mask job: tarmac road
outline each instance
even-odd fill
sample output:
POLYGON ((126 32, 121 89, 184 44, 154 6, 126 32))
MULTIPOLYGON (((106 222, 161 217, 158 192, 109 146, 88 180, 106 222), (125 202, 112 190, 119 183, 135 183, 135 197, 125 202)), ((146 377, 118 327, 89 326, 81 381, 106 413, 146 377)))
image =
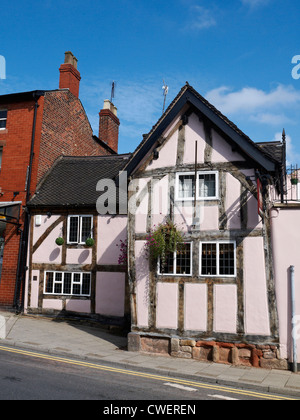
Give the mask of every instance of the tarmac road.
MULTIPOLYGON (((100 366, 118 369, 120 373, 134 371, 130 377, 137 379, 137 372, 149 379, 155 377, 160 385, 171 382, 171 378, 178 378, 177 384, 191 388, 196 387, 198 391, 202 389, 200 383, 209 385, 223 391, 225 386, 240 390, 251 390, 261 395, 281 395, 300 399, 300 374, 289 371, 272 370, 197 361, 192 359, 183 359, 128 351, 126 347, 127 341, 126 335, 111 331, 103 330, 100 326, 74 319, 54 318, 48 318, 37 316, 18 315, 7 312, 0 312, 0 320, 4 321, 0 330, 0 348, 11 351, 32 353, 43 354, 48 360, 59 361, 54 357, 63 358, 65 365, 67 359, 71 360, 70 365, 75 359, 78 363, 85 363, 85 367, 91 367, 95 370, 106 370, 100 366)), ((159 389, 158 396, 163 392, 165 387, 153 385, 153 389, 159 389)), ((40 364, 43 360, 40 355, 35 363, 40 364)), ((198 395, 190 390, 188 395, 198 395)), ((0 352, 0 361, 4 357, 0 352)), ((208 397, 213 394, 215 393, 207 393, 208 397)), ((184 395, 179 392, 180 397, 184 395)))
MULTIPOLYGON (((97 400, 103 402, 95 407, 101 410, 106 409, 110 411, 119 409, 122 405, 121 401, 126 401, 126 407, 139 407, 136 412, 132 411, 131 416, 135 415, 141 410, 150 410, 149 414, 153 414, 161 406, 158 401, 167 401, 171 406, 170 410, 182 405, 186 408, 187 401, 214 400, 278 400, 297 399, 294 397, 282 396, 250 390, 221 386, 214 384, 169 377, 110 366, 57 356, 1 346, 0 351, 0 400, 97 400), (137 406, 135 402, 140 402, 137 406)), ((195 404, 195 411, 201 407, 195 404)))

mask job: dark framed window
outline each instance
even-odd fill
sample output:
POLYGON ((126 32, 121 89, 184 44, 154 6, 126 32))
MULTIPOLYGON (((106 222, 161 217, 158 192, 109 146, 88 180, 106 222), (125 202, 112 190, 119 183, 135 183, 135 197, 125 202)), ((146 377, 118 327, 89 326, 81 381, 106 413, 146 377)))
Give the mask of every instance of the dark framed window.
POLYGON ((7 110, 0 110, 0 130, 2 130, 6 128, 7 116, 7 110))
POLYGON ((185 275, 189 276, 192 275, 192 243, 186 243, 181 246, 179 250, 173 253, 167 253, 164 263, 159 258, 158 265, 158 273, 166 275, 185 275))
POLYGON ((44 294, 62 295, 85 296, 90 296, 91 278, 91 273, 75 272, 65 272, 45 271, 44 288, 44 294))
POLYGON ((218 242, 202 242, 200 248, 200 276, 215 276, 224 277, 229 276, 231 277, 236 276, 236 243, 233 241, 222 241, 218 242))
POLYGON ((74 215, 68 217, 68 229, 67 236, 69 244, 84 244, 87 238, 92 237, 93 216, 85 215, 74 215))

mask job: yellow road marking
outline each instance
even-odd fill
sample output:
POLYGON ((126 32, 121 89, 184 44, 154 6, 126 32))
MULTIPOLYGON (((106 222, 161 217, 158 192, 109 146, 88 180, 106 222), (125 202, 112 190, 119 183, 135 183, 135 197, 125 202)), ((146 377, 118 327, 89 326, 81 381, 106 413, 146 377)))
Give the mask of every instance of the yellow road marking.
POLYGON ((243 390, 217 385, 208 384, 176 378, 166 377, 160 375, 138 372, 106 366, 79 360, 69 359, 57 356, 48 355, 40 353, 8 347, 0 346, 0 350, 4 351, 37 358, 68 364, 79 366, 87 367, 104 371, 119 373, 127 375, 150 379, 161 381, 166 381, 184 385, 193 386, 199 388, 226 392, 240 395, 251 396, 258 398, 274 400, 297 400, 292 398, 276 395, 260 393, 253 391, 243 390))

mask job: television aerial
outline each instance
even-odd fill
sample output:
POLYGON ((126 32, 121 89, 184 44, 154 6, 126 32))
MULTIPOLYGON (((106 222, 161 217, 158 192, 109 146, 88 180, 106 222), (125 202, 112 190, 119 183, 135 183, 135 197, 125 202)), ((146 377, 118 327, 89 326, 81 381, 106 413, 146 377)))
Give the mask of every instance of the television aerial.
POLYGON ((110 102, 113 102, 113 100, 115 97, 115 91, 117 83, 114 81, 113 81, 110 83, 111 87, 111 95, 110 102))
POLYGON ((163 86, 162 88, 164 92, 163 93, 164 97, 163 108, 163 114, 165 110, 166 98, 166 97, 168 93, 168 89, 169 89, 164 80, 163 81, 163 86))

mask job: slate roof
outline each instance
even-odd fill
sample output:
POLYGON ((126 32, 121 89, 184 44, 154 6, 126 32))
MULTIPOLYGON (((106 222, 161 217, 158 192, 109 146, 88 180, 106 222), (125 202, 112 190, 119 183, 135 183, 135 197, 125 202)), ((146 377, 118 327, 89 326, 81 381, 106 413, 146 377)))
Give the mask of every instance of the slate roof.
POLYGON ((128 161, 130 154, 122 155, 100 156, 84 157, 71 157, 63 156, 58 158, 48 173, 43 179, 36 192, 27 205, 32 208, 69 207, 75 208, 86 207, 91 207, 96 208, 96 202, 102 192, 96 191, 96 186, 99 180, 104 179, 115 179, 128 161))
POLYGON ((260 142, 256 143, 261 150, 267 155, 274 160, 279 163, 282 163, 283 159, 283 143, 279 141, 274 141, 272 142, 260 142))

